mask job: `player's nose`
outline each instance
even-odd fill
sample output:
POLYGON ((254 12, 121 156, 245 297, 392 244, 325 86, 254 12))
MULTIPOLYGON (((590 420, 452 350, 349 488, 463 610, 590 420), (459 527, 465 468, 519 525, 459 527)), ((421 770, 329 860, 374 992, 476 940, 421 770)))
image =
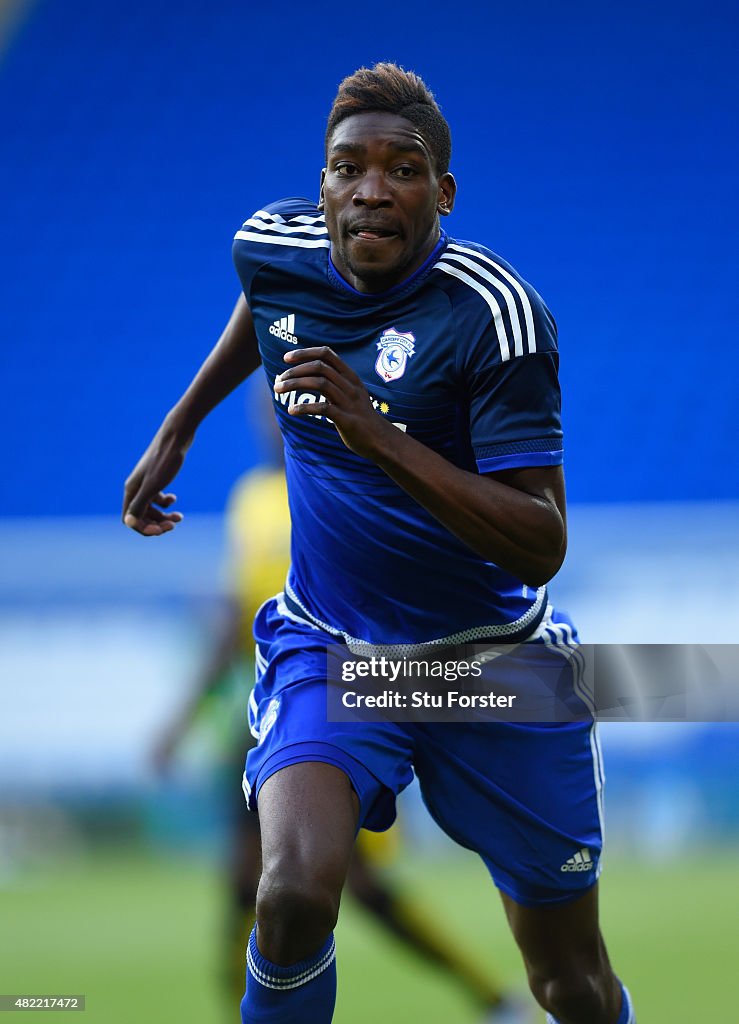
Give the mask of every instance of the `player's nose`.
POLYGON ((353 201, 356 206, 367 206, 371 208, 377 208, 392 205, 392 195, 384 173, 367 171, 357 183, 353 196, 353 201))

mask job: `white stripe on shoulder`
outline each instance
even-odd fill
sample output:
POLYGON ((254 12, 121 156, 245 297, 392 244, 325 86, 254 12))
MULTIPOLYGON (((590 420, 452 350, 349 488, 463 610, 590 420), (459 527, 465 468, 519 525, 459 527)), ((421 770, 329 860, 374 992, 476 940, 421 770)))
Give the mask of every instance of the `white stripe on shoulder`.
POLYGON ((472 256, 483 263, 489 266, 512 285, 514 289, 520 297, 523 309, 528 339, 528 353, 536 352, 536 338, 532 305, 526 290, 517 279, 498 263, 478 251, 451 242, 447 249, 459 252, 472 256))
POLYGON ((322 213, 316 216, 299 215, 290 219, 290 223, 317 224, 321 224, 325 223, 325 217, 322 213))
POLYGON ((285 224, 285 219, 280 214, 274 213, 269 213, 266 211, 260 209, 253 214, 253 216, 265 221, 285 224))
POLYGON ((480 294, 487 304, 492 314, 497 334, 502 360, 507 362, 510 358, 510 353, 507 335, 500 307, 496 299, 490 291, 474 278, 452 265, 441 260, 435 264, 435 268, 462 281, 480 294))
POLYGON ((514 353, 517 357, 523 354, 523 346, 522 327, 514 296, 510 289, 499 279, 479 264, 461 255, 447 251, 444 255, 445 260, 452 260, 473 271, 494 287, 503 297, 506 303, 511 323, 514 340, 514 353))
POLYGON ((297 238, 297 237, 274 236, 252 231, 245 231, 241 230, 236 232, 234 238, 252 242, 258 242, 307 248, 330 248, 330 242, 328 238, 312 239, 297 238))
POLYGON ((269 232, 275 232, 281 234, 297 234, 320 235, 327 235, 327 231, 326 227, 301 225, 291 226, 283 224, 269 224, 254 218, 249 218, 242 226, 242 228, 254 228, 260 231, 269 232))

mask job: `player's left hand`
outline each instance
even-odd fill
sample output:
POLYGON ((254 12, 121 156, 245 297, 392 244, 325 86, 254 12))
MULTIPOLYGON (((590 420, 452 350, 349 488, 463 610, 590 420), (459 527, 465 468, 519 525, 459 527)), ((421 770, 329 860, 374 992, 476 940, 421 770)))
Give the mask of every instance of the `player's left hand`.
POLYGON ((275 379, 274 392, 280 394, 301 391, 312 391, 320 394, 325 401, 292 405, 288 412, 294 416, 324 415, 333 422, 345 445, 357 454, 374 461, 378 451, 392 434, 387 432, 397 429, 374 410, 367 389, 357 374, 329 346, 290 350, 283 358, 290 366, 275 379))

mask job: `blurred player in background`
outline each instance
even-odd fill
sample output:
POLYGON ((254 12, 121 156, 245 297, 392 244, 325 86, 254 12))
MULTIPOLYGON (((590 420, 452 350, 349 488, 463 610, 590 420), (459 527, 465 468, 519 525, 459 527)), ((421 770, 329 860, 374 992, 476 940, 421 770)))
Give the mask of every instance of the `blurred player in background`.
MULTIPOLYGON (((229 777, 239 780, 248 748, 243 728, 243 677, 253 668, 254 648, 252 625, 259 607, 283 587, 290 563, 290 522, 281 437, 267 395, 260 389, 252 398, 261 415, 251 417, 260 426, 268 456, 261 465, 243 475, 233 487, 226 512, 228 599, 211 649, 187 699, 161 737, 154 754, 157 768, 166 771, 177 749, 211 699, 223 693, 228 704, 242 708, 231 724, 229 777), (238 684, 238 693, 228 694, 232 681, 238 684)), ((384 869, 397 857, 400 835, 396 826, 381 834, 361 830, 347 876, 347 891, 386 929, 422 957, 446 972, 480 1008, 483 1024, 529 1024, 533 1019, 531 1005, 515 995, 504 993, 487 971, 459 950, 455 940, 435 923, 435 918, 386 879, 384 869)), ((244 991, 244 949, 256 918, 256 895, 262 865, 258 814, 249 813, 239 787, 234 786, 231 813, 231 841, 227 864, 228 903, 226 924, 225 983, 237 1002, 244 991)))
MULTIPOLYGON (((145 536, 162 535, 181 521, 166 488, 179 470, 200 422, 261 363, 273 394, 285 445, 292 532, 290 571, 284 592, 261 608, 255 623, 257 683, 250 699, 250 722, 260 741, 248 755, 243 787, 252 808, 259 807, 263 861, 241 1010, 244 1024, 329 1024, 336 1001, 335 923, 358 829, 385 830, 395 819, 395 798, 417 774, 428 811, 455 841, 479 853, 497 885, 536 1000, 557 1024, 635 1024, 631 999, 612 969, 599 925, 598 888, 602 848, 602 766, 595 722, 327 720, 327 650, 342 642, 354 654, 389 650, 412 658, 474 642, 540 645, 570 653, 570 691, 577 697, 576 633, 571 622, 551 606, 546 587, 564 560, 567 538, 556 326, 540 295, 507 262, 482 244, 451 239, 439 224, 454 206, 450 128, 421 78, 394 65, 381 64, 345 78, 329 114, 319 203, 293 197, 259 208, 235 235, 233 257, 244 290, 216 347, 167 417, 125 484, 123 522, 145 536)), ((485 681, 492 691, 499 681, 491 661, 485 681)))

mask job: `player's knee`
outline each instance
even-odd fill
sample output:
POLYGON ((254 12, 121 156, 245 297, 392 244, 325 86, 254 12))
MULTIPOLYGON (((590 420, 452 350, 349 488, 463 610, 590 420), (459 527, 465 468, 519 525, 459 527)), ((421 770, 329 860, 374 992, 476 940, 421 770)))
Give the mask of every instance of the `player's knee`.
POLYGON ((558 1019, 587 1022, 602 1021, 608 1005, 607 995, 601 974, 597 969, 590 969, 584 964, 574 965, 555 971, 538 972, 534 971, 529 974, 529 982, 532 993, 541 1007, 558 1019))
POLYGON ((275 873, 265 872, 261 879, 257 895, 257 919, 260 928, 276 936, 301 934, 325 937, 333 930, 338 916, 340 893, 316 873, 283 870, 275 873))

